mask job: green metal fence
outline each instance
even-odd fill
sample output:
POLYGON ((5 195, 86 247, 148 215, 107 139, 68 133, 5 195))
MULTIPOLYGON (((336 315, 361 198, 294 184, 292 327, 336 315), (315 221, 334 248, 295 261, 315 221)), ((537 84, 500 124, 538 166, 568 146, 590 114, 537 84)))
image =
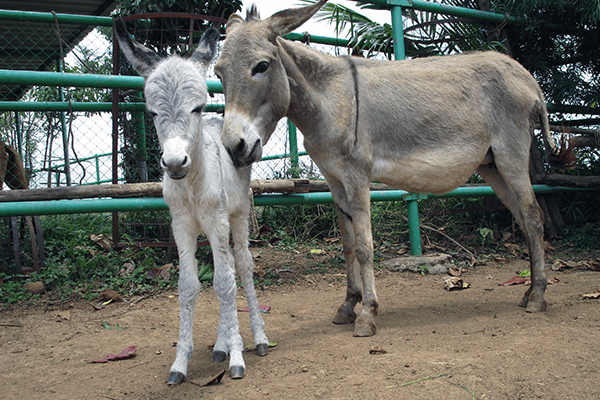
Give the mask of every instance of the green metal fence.
MULTIPOLYGON (((4 93, 14 93, 14 88, 27 88, 19 98, 0 97, 0 116, 5 130, 1 135, 4 141, 13 143, 25 160, 25 169, 33 174, 32 187, 43 187, 125 181, 132 179, 119 169, 123 159, 122 148, 129 146, 144 154, 147 134, 142 133, 135 142, 126 144, 110 125, 72 127, 80 121, 115 111, 120 114, 126 123, 136 124, 139 132, 146 132, 142 119, 136 118, 145 108, 139 96, 144 81, 141 77, 92 73, 94 68, 84 71, 85 62, 73 74, 63 60, 67 57, 66 51, 55 60, 54 72, 12 69, 0 69, 0 96, 4 93), (109 89, 133 91, 128 101, 110 102, 109 89), (96 88, 100 94, 91 101, 87 101, 85 89, 96 88), (66 88, 82 88, 73 97, 66 88), (106 151, 106 141, 111 142, 110 151, 106 151), (88 173, 83 163, 90 163, 88 173)), ((265 158, 254 169, 254 177, 263 179, 293 177, 320 176, 317 170, 299 144, 300 133, 286 121, 282 120, 264 152, 265 158)), ((43 202, 0 203, 0 216, 92 212, 136 211, 166 209, 163 199, 96 199, 43 202)), ((463 16, 484 21, 498 23, 508 20, 509 16, 415 0, 375 0, 368 2, 392 13, 395 59, 404 59, 402 10, 406 8, 463 16)), ((0 33, 16 20, 30 24, 72 24, 107 27, 112 26, 112 18, 0 10, 0 33)), ((402 200, 407 202, 412 255, 421 254, 417 201, 433 195, 412 195, 404 191, 372 192, 372 201, 402 200)), ((256 197, 255 205, 304 204, 333 201, 328 193, 294 195, 265 195, 256 197)), ((346 46, 347 40, 311 36, 311 45, 323 50, 338 53, 340 48, 331 46, 346 46)), ((212 77, 208 79, 209 92, 216 95, 211 101, 208 111, 223 108, 220 83, 212 77)), ((460 188, 444 197, 463 196, 488 196, 494 194, 489 187, 475 191, 460 188)), ((4 57, 10 57, 20 45, 1 42, 4 57)), ((100 57, 110 57, 108 42, 104 41, 104 52, 90 59, 98 64, 100 57)), ((573 189, 536 186, 536 192, 560 191, 573 189)), ((158 181, 160 177, 139 173, 140 180, 158 181)), ((151 170, 153 160, 144 160, 144 170, 151 170)), ((288 38, 294 40, 304 40, 304 35, 290 34, 288 38)), ((49 34, 41 27, 39 37, 49 34)), ((90 54, 80 49, 80 55, 90 54)), ((29 53, 25 52, 20 57, 27 57, 29 53)))

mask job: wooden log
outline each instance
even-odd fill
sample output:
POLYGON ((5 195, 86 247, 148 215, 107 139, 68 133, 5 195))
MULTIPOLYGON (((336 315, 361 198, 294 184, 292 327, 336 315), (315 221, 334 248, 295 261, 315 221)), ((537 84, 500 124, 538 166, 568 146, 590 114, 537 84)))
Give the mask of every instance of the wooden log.
POLYGON ((595 137, 593 136, 575 136, 570 139, 570 143, 572 147, 600 147, 600 135, 595 137))
MULTIPOLYGON (((24 190, 12 190, 0 191, 0 202, 41 201, 93 198, 125 198, 148 197, 162 197, 162 183, 156 182, 154 183, 120 184, 92 185, 24 190)), ((329 192, 329 185, 324 181, 301 179, 292 179, 288 180, 251 180, 251 188, 256 195, 267 193, 292 193, 329 192)), ((390 190, 395 188, 382 184, 374 183, 370 185, 372 190, 390 190)))
POLYGON ((554 186, 578 187, 585 188, 600 188, 600 176, 576 176, 560 174, 538 174, 537 179, 538 183, 541 183, 554 186))

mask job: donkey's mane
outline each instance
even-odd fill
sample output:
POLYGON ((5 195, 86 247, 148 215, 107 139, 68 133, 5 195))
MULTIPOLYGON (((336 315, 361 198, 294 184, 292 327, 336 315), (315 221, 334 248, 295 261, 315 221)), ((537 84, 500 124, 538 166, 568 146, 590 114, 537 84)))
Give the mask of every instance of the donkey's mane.
POLYGON ((260 15, 258 10, 256 6, 257 5, 253 3, 250 7, 247 8, 246 13, 246 21, 256 20, 260 20, 260 15))

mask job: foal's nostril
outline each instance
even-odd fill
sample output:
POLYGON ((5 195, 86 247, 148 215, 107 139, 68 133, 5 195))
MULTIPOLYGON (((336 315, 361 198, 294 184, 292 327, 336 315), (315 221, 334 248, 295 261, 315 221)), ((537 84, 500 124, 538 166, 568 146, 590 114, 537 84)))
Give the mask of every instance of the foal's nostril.
POLYGON ((183 161, 181 165, 183 166, 181 167, 185 167, 189 162, 189 160, 188 156, 184 156, 184 157, 183 161))

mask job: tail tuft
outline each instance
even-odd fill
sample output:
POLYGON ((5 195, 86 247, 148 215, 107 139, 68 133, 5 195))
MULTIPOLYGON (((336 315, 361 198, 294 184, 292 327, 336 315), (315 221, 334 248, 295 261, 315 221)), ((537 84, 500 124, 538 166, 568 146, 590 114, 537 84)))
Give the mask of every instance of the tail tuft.
POLYGON ((548 158, 548 162, 552 167, 560 169, 570 169, 576 167, 576 160, 569 134, 562 134, 558 142, 558 148, 556 152, 550 154, 548 158))

